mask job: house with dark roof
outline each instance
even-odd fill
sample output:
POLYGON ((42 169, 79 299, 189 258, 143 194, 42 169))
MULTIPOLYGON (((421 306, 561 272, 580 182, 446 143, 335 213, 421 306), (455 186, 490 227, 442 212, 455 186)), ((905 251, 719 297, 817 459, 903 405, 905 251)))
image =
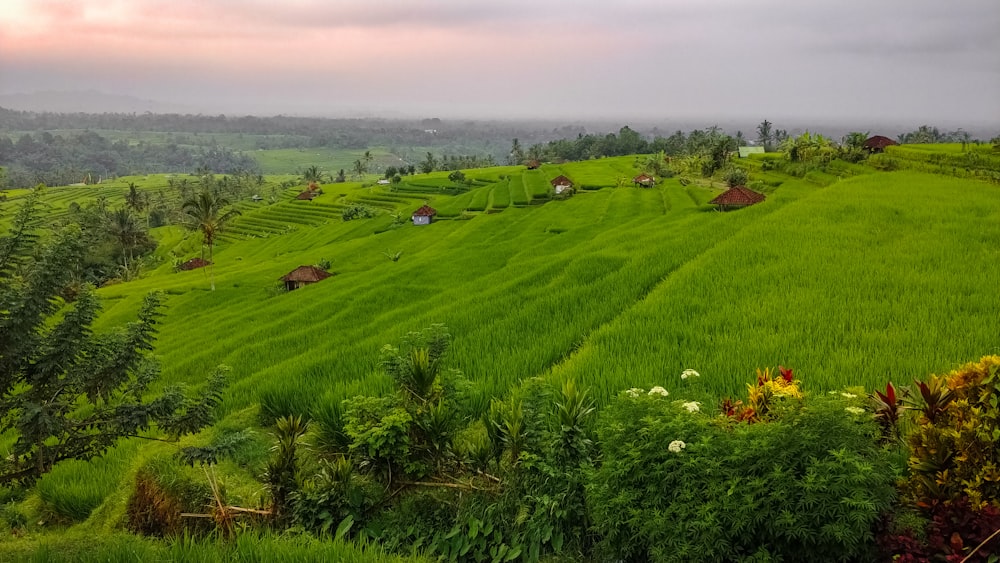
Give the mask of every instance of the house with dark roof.
POLYGON ((556 194, 558 195, 573 189, 573 182, 563 175, 560 175, 550 181, 550 185, 551 184, 556 194))
POLYGON ((310 201, 314 199, 317 195, 317 193, 312 191, 307 190, 302 192, 296 196, 296 200, 303 200, 310 201))
POLYGON ((655 186, 655 179, 653 176, 643 173, 633 178, 633 183, 637 186, 648 188, 655 186))
POLYGON ((315 266, 308 266, 304 265, 299 267, 279 279, 284 282, 286 290, 291 291, 313 283, 316 283, 335 275, 315 266))
POLYGON ((411 218, 414 225, 427 225, 431 223, 436 214, 436 210, 425 204, 412 214, 411 218))
POLYGON ((877 135, 868 139, 863 143, 862 148, 872 153, 883 153, 886 147, 898 145, 898 142, 885 136, 877 135))
POLYGON ((713 199, 709 203, 718 206, 719 210, 724 211, 746 207, 760 202, 765 200, 765 196, 744 186, 734 186, 713 199))
POLYGON ((541 165, 541 163, 537 160, 529 160, 526 164, 527 169, 529 170, 533 170, 538 169, 541 165))

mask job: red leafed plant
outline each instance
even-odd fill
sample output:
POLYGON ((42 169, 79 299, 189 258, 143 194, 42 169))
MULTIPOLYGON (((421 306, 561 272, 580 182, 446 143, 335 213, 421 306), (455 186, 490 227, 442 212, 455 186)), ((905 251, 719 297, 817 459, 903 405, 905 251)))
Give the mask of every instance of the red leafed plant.
POLYGON ((875 416, 881 427, 883 440, 890 440, 899 437, 898 423, 903 409, 903 404, 902 397, 897 396, 896 390, 891 381, 887 383, 885 393, 876 390, 871 397, 875 405, 874 410, 875 416))

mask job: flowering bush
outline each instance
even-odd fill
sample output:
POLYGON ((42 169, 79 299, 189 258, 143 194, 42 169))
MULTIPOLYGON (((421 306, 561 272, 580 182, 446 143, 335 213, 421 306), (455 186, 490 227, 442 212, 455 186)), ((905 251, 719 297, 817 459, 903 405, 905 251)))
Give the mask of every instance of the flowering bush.
POLYGON ((693 401, 691 402, 685 402, 680 405, 688 411, 692 413, 696 413, 700 411, 700 403, 693 401))
POLYGON ((661 386, 656 386, 651 388, 647 395, 655 395, 664 396, 664 397, 669 395, 669 392, 661 386))
POLYGON ((700 377, 700 373, 692 369, 685 369, 681 374, 681 379, 684 380, 694 377, 700 377))
POLYGON ((873 417, 847 416, 842 398, 825 396, 802 404, 796 400, 771 411, 769 423, 738 424, 725 417, 693 416, 675 404, 646 397, 616 400, 604 410, 597 430, 604 460, 589 481, 587 502, 595 531, 602 539, 595 559, 634 561, 733 561, 751 558, 757 560, 814 561, 872 560, 874 522, 893 500, 893 472, 883 449, 878 446, 878 429, 873 417))

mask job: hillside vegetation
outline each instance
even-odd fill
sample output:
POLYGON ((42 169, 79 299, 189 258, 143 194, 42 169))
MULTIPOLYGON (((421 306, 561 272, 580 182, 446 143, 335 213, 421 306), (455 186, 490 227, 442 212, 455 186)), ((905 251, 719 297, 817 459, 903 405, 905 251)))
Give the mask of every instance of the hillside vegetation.
MULTIPOLYGON (((225 230, 214 251, 215 292, 203 270, 176 272, 173 264, 200 254, 199 238, 174 226, 155 227, 159 263, 136 280, 99 289, 104 308, 96 328, 116 327, 133 318, 147 292, 164 291, 166 306, 154 352, 163 363, 163 383, 201 384, 210 367, 222 363, 232 367, 218 431, 268 425, 289 414, 318 419, 345 399, 391 392, 394 383, 377 364, 381 348, 409 333, 442 322, 453 336, 448 361, 471 381, 471 407, 477 415, 536 375, 555 384, 571 379, 604 406, 625 389, 660 386, 678 396, 690 388, 678 375, 687 368, 700 372, 697 397, 739 396, 758 368, 789 365, 812 394, 854 387, 883 388, 887 380, 906 383, 1000 350, 1000 267, 1000 189, 985 182, 912 170, 886 172, 845 163, 839 178, 830 173, 795 177, 760 170, 760 159, 746 165, 768 196, 762 204, 723 214, 706 203, 723 190, 714 184, 666 179, 649 189, 631 187, 638 161, 634 156, 543 166, 535 172, 516 166, 468 170, 463 185, 449 180, 446 173, 410 176, 393 187, 354 182, 320 185, 323 193, 310 202, 294 199, 302 187, 275 188, 275 202, 238 201, 242 214, 225 230), (297 267, 329 261, 333 278, 286 293, 278 279, 297 267), (577 193, 563 200, 553 197, 548 181, 561 173, 574 181, 577 193), (428 227, 409 224, 409 215, 426 202, 439 212, 428 227), (366 205, 376 216, 343 221, 345 208, 366 205)), ((54 472, 40 482, 36 506, 67 521, 85 521, 99 529, 115 525, 137 467, 173 446, 129 442, 114 449, 108 459, 54 472), (81 508, 59 508, 44 485, 68 480, 94 484, 81 508)), ((120 198, 131 181, 147 192, 180 198, 162 175, 99 186, 48 188, 43 197, 50 225, 65 217, 71 203, 120 198)), ((232 493, 250 503, 257 494, 247 475, 260 469, 264 446, 246 460, 219 467, 232 475, 232 493)), ((26 193, 14 191, 0 210, 1 227, 26 193)), ((0 455, 11 441, 0 436, 0 455)))

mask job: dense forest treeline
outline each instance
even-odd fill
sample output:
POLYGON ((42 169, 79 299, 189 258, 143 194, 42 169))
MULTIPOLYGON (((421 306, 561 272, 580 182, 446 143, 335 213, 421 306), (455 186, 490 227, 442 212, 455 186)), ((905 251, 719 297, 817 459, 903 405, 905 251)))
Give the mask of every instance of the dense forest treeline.
POLYGON ((5 186, 13 188, 28 187, 43 183, 47 185, 60 185, 96 181, 100 178, 124 175, 172 172, 188 173, 199 169, 225 174, 244 172, 258 172, 258 163, 251 157, 222 146, 206 147, 188 147, 175 144, 133 143, 114 141, 92 132, 85 132, 64 136, 44 132, 33 135, 24 134, 15 141, 0 135, 0 165, 5 168, 5 186))

